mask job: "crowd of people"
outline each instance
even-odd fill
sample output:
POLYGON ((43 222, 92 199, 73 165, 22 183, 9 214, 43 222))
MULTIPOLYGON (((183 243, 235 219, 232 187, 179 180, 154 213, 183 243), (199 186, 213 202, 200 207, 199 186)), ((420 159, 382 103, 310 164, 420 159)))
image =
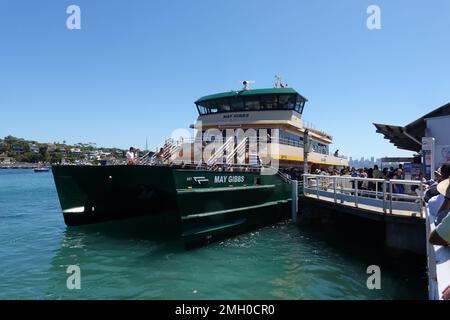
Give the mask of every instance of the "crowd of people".
MULTIPOLYGON (((365 178, 369 178, 389 180, 403 180, 405 179, 403 167, 401 164, 397 168, 391 167, 380 170, 377 164, 372 168, 361 168, 357 169, 354 167, 349 167, 339 170, 335 169, 333 170, 315 169, 312 173, 320 175, 365 178)), ((358 181, 358 190, 364 190, 375 191, 377 188, 377 184, 374 182, 361 180, 363 181, 358 181)), ((292 169, 286 171, 290 178, 296 180, 300 180, 302 176, 297 169, 292 169)), ((393 184, 393 192, 397 194, 405 194, 405 186, 402 184, 393 184)), ((423 182, 423 189, 426 189, 431 183, 426 181, 422 172, 420 172, 418 179, 423 182)), ((378 184, 378 190, 381 190, 381 183, 378 184)), ((354 183, 351 183, 352 188, 355 188, 354 183)), ((413 189, 419 192, 418 187, 413 189)))

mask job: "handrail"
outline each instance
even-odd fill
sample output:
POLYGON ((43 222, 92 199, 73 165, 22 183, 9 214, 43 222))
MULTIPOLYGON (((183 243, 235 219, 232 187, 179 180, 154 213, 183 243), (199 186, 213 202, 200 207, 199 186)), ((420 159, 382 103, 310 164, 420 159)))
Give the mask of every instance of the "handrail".
POLYGON ((294 180, 290 179, 290 177, 288 175, 284 173, 279 170, 277 170, 277 175, 285 182, 290 184, 294 180))
MULTIPOLYGON (((236 154, 241 151, 242 148, 246 148, 248 140, 249 140, 248 137, 245 137, 233 150, 226 158, 226 162, 229 163, 231 159, 233 159, 236 154)), ((245 152, 245 149, 244 150, 245 152)))
MULTIPOLYGON (((164 144, 155 151, 155 152, 146 163, 154 163, 156 159, 156 155, 159 154, 160 148, 164 149, 163 154, 164 161, 168 161, 180 149, 183 144, 192 144, 196 143, 203 144, 206 142, 210 142, 198 137, 192 138, 183 138, 176 140, 170 138, 165 140, 164 144), (174 149, 168 150, 167 148, 171 147, 174 149)), ((286 145, 300 148, 304 147, 304 141, 293 141, 292 139, 288 139, 275 136, 276 137, 264 138, 251 137, 253 142, 254 141, 257 143, 263 142, 269 144, 273 144, 271 143, 286 145)), ((330 153, 314 152, 321 155, 326 155, 332 157, 336 157, 340 159, 347 160, 347 156, 340 155, 336 156, 330 153)), ((235 136, 231 136, 233 137, 228 137, 227 142, 219 148, 223 150, 218 150, 214 153, 219 153, 229 146, 226 144, 232 139, 234 140, 235 136)), ((210 158, 211 160, 211 165, 214 165, 213 161, 217 161, 214 155, 210 158)), ((246 136, 244 140, 248 140, 250 137, 246 136)), ((227 162, 229 161, 228 158, 232 158, 227 156, 227 162)))
POLYGON ((229 137, 226 142, 216 150, 212 156, 208 159, 206 163, 210 166, 214 166, 217 163, 218 159, 222 158, 226 149, 232 143, 234 143, 234 139, 233 137, 229 137))
POLYGON ((321 192, 329 192, 328 189, 332 190, 334 201, 337 203, 339 193, 353 198, 354 206, 358 207, 360 200, 365 196, 374 196, 375 199, 380 199, 381 196, 383 213, 393 214, 393 203, 394 199, 401 200, 408 203, 418 203, 420 216, 424 218, 423 195, 423 182, 415 180, 400 180, 396 179, 388 180, 383 179, 341 176, 336 176, 303 174, 303 182, 304 186, 303 191, 304 195, 313 194, 320 200, 321 192), (398 193, 394 192, 393 187, 395 184, 404 185, 418 186, 420 191, 418 195, 398 193), (359 189, 358 182, 374 182, 376 190, 359 189), (354 184, 350 187, 344 187, 343 182, 351 182, 354 184), (383 186, 381 195, 377 185, 382 184, 383 186), (315 184, 308 183, 315 180, 315 184))

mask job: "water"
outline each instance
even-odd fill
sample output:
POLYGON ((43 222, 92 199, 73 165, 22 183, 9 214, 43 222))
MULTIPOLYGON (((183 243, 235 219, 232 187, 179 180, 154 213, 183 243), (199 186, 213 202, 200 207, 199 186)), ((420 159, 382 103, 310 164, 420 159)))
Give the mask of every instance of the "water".
POLYGON ((0 170, 0 299, 87 299, 91 298, 114 299, 427 299, 424 259, 408 258, 395 258, 387 256, 376 235, 365 235, 342 230, 333 226, 297 227, 285 222, 191 251, 185 251, 177 240, 160 239, 150 234, 141 223, 132 229, 128 223, 116 223, 101 227, 65 228, 51 173, 35 173, 31 170, 0 170), (380 266, 382 274, 381 280, 382 290, 368 290, 366 268, 374 264, 380 266), (81 290, 69 290, 66 285, 68 264, 81 266, 81 290))

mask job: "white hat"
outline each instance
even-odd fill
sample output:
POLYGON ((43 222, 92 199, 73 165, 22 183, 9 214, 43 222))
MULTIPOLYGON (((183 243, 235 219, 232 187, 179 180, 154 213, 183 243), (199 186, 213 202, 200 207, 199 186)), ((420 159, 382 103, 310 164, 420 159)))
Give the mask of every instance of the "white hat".
POLYGON ((444 180, 438 184, 437 189, 438 190, 440 194, 444 195, 445 197, 450 199, 450 178, 444 180))

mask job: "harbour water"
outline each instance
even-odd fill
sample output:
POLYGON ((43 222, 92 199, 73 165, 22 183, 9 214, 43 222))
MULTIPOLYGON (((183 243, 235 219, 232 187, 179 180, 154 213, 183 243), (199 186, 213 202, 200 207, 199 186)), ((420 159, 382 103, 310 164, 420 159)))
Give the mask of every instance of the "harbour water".
POLYGON ((427 289, 425 262, 423 257, 393 257, 387 254, 378 236, 355 230, 343 230, 332 225, 308 226, 300 227, 284 222, 227 240, 187 252, 179 242, 148 228, 140 222, 119 222, 100 227, 65 228, 51 172, 45 173, 35 173, 31 170, 0 170, 0 299, 259 299, 427 299, 427 289), (365 271, 369 265, 378 265, 381 269, 381 290, 369 290, 366 283, 368 276, 365 271), (81 269, 81 290, 69 290, 66 285, 68 275, 66 271, 69 265, 79 265, 81 269))

